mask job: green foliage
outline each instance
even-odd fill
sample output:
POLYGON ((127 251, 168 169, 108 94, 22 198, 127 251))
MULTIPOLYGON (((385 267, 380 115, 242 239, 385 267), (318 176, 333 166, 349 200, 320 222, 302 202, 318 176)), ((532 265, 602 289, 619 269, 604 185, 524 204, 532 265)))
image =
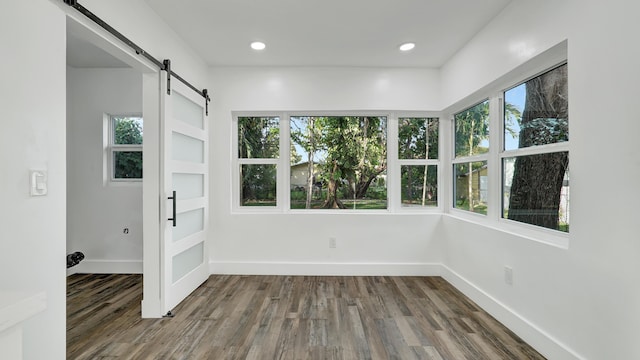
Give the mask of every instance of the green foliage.
POLYGON ((399 118, 398 137, 398 155, 399 159, 438 159, 438 124, 439 122, 437 118, 399 118))
POLYGON ((518 129, 520 129, 522 118, 522 114, 520 110, 515 105, 505 101, 504 110, 505 121, 504 123, 505 137, 508 133, 514 139, 518 137, 518 129))
POLYGON ((143 126, 141 118, 132 118, 126 117, 124 118, 114 118, 114 144, 119 145, 139 145, 143 143, 143 126))
POLYGON ((296 148, 292 143, 290 146, 290 164, 293 165, 300 163, 302 160, 302 156, 299 154, 298 153, 296 148))
POLYGON ((362 199, 369 196, 367 192, 372 183, 386 171, 386 117, 337 116, 335 117, 304 117, 292 118, 290 131, 292 144, 296 145, 304 150, 308 154, 307 161, 319 164, 318 168, 320 172, 316 181, 321 182, 327 195, 325 203, 325 207, 342 207, 342 199, 362 199))
POLYGON ((239 158, 277 158, 279 154, 279 118, 275 117, 240 117, 238 120, 238 140, 239 158))
POLYGON ((143 172, 142 163, 142 151, 114 151, 114 179, 142 179, 143 172))
POLYGON ((266 203, 275 205, 276 199, 276 166, 269 164, 243 164, 241 167, 241 201, 243 206, 254 204, 266 203))
POLYGON ((427 206, 437 206, 437 166, 433 165, 426 166, 424 165, 403 165, 401 168, 401 200, 403 204, 427 206))
MULTIPOLYGON (((113 175, 115 179, 141 179, 143 175, 142 151, 122 151, 114 150, 113 155, 113 165, 114 173, 113 175)), ((115 145, 141 145, 143 142, 143 126, 141 118, 134 118, 125 117, 121 118, 114 118, 113 135, 113 141, 115 145)))
POLYGON ((322 143, 327 152, 326 158, 322 168, 325 181, 334 181, 338 187, 348 184, 348 194, 345 198, 363 198, 372 182, 386 170, 386 118, 378 117, 322 117, 324 133, 323 131, 322 143))
MULTIPOLYGON (((279 154, 279 117, 239 117, 238 122, 238 149, 240 158, 264 159, 277 158, 279 154)), ((252 165, 244 164, 241 168, 241 201, 243 206, 275 206, 276 198, 276 165, 260 164, 252 165)))
POLYGON ((488 152, 489 126, 489 101, 487 100, 459 113, 455 115, 455 156, 468 156, 480 154, 488 152))

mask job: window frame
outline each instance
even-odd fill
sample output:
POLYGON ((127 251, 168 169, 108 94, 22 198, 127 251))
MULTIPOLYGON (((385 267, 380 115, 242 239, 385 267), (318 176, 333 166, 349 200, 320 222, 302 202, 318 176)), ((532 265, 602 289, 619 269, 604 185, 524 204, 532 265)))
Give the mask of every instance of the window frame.
MULTIPOLYGON (((443 152, 443 124, 442 113, 438 112, 407 112, 399 111, 394 113, 393 123, 394 133, 394 151, 393 155, 388 157, 395 158, 394 177, 388 176, 398 184, 394 188, 394 210, 397 212, 404 212, 408 213, 415 212, 421 213, 430 212, 443 212, 445 201, 443 197, 443 180, 442 164, 443 152), (438 119, 438 159, 399 159, 398 138, 400 119, 406 118, 424 118, 428 120, 433 119, 438 119), (403 206, 402 202, 401 169, 402 166, 436 166, 437 172, 437 206, 403 206)), ((388 143, 387 153, 391 155, 388 143)))
MULTIPOLYGON (((568 249, 570 233, 503 218, 503 175, 502 164, 505 158, 565 151, 570 154, 570 141, 529 147, 520 149, 505 150, 504 127, 504 92, 567 63, 566 43, 562 43, 535 58, 445 110, 441 122, 449 122, 441 135, 447 137, 451 143, 443 157, 444 163, 450 164, 446 168, 446 178, 449 179, 447 188, 445 213, 452 217, 527 239, 563 249, 568 249), (488 171, 488 207, 486 215, 455 208, 454 189, 453 181, 455 181, 454 164, 472 161, 479 161, 486 156, 488 171), (481 155, 455 158, 455 128, 454 115, 486 100, 489 99, 489 152, 481 155)), ((571 162, 567 171, 570 173, 571 162)))
MULTIPOLYGON (((144 174, 139 178, 115 178, 115 154, 118 152, 139 152, 144 155, 142 144, 115 144, 115 123, 116 119, 129 118, 138 118, 142 121, 144 134, 144 119, 142 114, 134 113, 128 113, 126 114, 103 114, 103 121, 104 124, 103 131, 107 134, 104 138, 104 146, 105 151, 104 158, 104 179, 105 184, 118 185, 141 185, 143 180, 144 174)), ((143 136, 143 142, 144 144, 144 135, 143 136)))
POLYGON ((442 132, 443 124, 441 112, 429 111, 383 111, 379 110, 363 111, 235 111, 231 113, 232 119, 231 140, 232 149, 231 194, 231 213, 250 214, 280 213, 287 214, 371 214, 411 213, 442 213, 444 208, 442 181, 443 177, 442 168, 443 137, 442 132), (304 117, 306 116, 365 116, 386 117, 387 121, 387 208, 366 210, 362 209, 351 210, 313 209, 290 209, 290 117, 304 117), (401 201, 400 168, 401 164, 413 164, 425 160, 398 159, 398 119, 409 117, 439 118, 439 126, 438 159, 428 159, 428 165, 438 165, 438 206, 428 207, 403 207, 401 201), (238 119, 242 117, 253 117, 279 117, 280 135, 279 144, 280 150, 278 159, 238 159, 238 119), (265 164, 273 164, 277 165, 276 186, 276 207, 263 207, 241 206, 240 191, 239 166, 246 163, 265 164))
MULTIPOLYGON (((284 128, 283 123, 282 113, 269 111, 263 112, 243 112, 233 113, 232 118, 232 160, 232 210, 235 212, 249 212, 262 213, 267 212, 282 211, 283 205, 283 187, 281 181, 283 174, 282 159, 284 156, 282 152, 285 137, 283 133, 284 128), (278 118, 279 135, 278 150, 278 157, 274 158, 239 158, 238 127, 239 118, 254 117, 278 118), (244 165, 276 165, 276 206, 243 206, 240 194, 241 181, 240 176, 240 169, 244 165)), ((286 136, 288 139, 288 130, 286 136)))
POLYGON ((491 165, 490 156, 495 147, 494 137, 495 129, 492 122, 492 117, 494 106, 492 105, 494 102, 491 96, 487 96, 478 101, 473 101, 469 104, 452 113, 450 117, 451 121, 451 135, 448 139, 452 142, 450 147, 451 155, 451 162, 450 170, 452 174, 450 183, 451 191, 451 195, 449 199, 452 210, 456 212, 463 212, 471 214, 473 216, 485 217, 489 215, 492 208, 492 200, 490 195, 488 195, 487 204, 487 213, 485 214, 463 209, 456 207, 456 189, 455 166, 459 164, 464 164, 478 162, 486 162, 488 173, 488 187, 491 188, 492 178, 490 173, 491 165), (456 123, 455 116, 479 105, 488 101, 489 111, 489 138, 488 136, 489 147, 487 152, 478 154, 461 156, 456 157, 456 123))
MULTIPOLYGON (((505 182, 503 165, 505 158, 511 158, 552 153, 567 152, 570 160, 570 140, 548 144, 531 146, 528 147, 505 150, 505 125, 504 121, 505 93, 510 90, 546 73, 554 70, 562 66, 568 66, 568 62, 565 60, 536 73, 503 89, 498 96, 499 107, 500 137, 500 145, 498 153, 497 167, 499 167, 500 179, 499 183, 500 187, 500 199, 498 213, 499 211, 499 221, 504 223, 508 226, 523 226, 530 229, 542 230, 556 234, 569 234, 571 231, 563 232, 559 230, 545 228, 541 226, 526 223, 504 218, 504 198, 503 194, 504 180, 505 182)), ((570 177, 570 171, 571 161, 569 160, 567 171, 570 177)), ((568 126, 570 129, 570 122, 568 126)))

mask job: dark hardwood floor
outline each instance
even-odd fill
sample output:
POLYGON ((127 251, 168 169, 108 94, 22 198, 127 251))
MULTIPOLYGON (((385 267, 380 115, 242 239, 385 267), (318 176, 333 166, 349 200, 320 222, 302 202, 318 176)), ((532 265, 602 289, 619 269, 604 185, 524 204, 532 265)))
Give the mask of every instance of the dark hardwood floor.
POLYGON ((437 277, 384 277, 246 276, 213 275, 173 311, 176 317, 163 319, 140 319, 140 304, 142 293, 141 275, 73 275, 68 278, 67 321, 67 359, 261 359, 462 359, 545 359, 541 355, 441 278, 437 277))

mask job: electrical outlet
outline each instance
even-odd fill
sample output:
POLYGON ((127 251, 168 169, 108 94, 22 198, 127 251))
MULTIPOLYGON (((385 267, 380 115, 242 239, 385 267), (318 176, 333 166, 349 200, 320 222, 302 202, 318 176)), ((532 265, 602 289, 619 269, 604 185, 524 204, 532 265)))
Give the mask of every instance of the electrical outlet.
POLYGON ((335 237, 330 237, 329 240, 329 248, 336 248, 337 246, 337 242, 335 237))
POLYGON ((505 266, 504 269, 504 280, 507 285, 513 285, 513 270, 511 267, 507 266, 505 266))

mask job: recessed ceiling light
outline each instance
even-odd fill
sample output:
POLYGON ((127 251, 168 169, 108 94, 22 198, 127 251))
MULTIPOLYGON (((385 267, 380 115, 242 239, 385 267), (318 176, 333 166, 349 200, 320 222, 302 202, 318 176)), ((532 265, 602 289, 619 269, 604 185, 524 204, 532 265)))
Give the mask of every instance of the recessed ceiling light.
POLYGON ((252 49, 257 50, 261 50, 265 49, 266 46, 265 43, 258 41, 254 42, 253 41, 250 45, 252 49))
POLYGON ((407 51, 411 50, 415 47, 415 43, 407 42, 409 43, 404 43, 398 48, 402 51, 407 51))

